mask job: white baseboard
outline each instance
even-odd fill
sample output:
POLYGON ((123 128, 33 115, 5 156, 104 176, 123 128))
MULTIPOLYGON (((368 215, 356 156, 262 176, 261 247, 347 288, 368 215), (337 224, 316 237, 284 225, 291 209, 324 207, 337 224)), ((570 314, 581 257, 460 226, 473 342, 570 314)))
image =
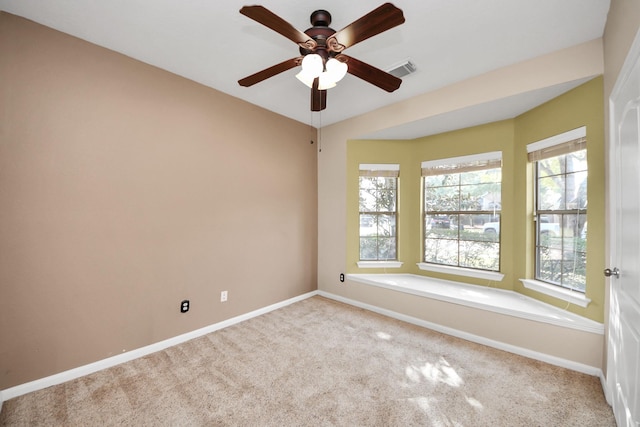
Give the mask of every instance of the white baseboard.
POLYGON ((610 406, 612 405, 611 392, 610 387, 609 389, 609 384, 604 374, 605 373, 601 371, 599 376, 600 378, 601 385, 605 396, 606 401, 609 405, 610 406))
POLYGON ((0 391, 0 412, 4 400, 8 400, 25 394, 65 382, 105 369, 145 356, 224 328, 228 327, 308 298, 317 295, 319 291, 313 291, 308 293, 229 319, 203 328, 196 330, 156 343, 92 363, 43 378, 9 388, 0 391))
POLYGON ((318 291, 318 294, 324 297, 338 301, 406 322, 470 341, 540 361, 597 377, 603 378, 603 374, 601 369, 595 367, 524 348, 498 341, 441 325, 368 304, 323 291, 318 291))
POLYGON ((4 401, 35 391, 65 382, 145 356, 167 348, 239 323, 308 298, 318 295, 416 325, 491 347, 590 375, 599 377, 608 402, 609 398, 606 380, 601 369, 572 361, 497 341, 399 313, 323 291, 313 291, 230 319, 188 333, 86 365, 0 391, 0 412, 4 401))

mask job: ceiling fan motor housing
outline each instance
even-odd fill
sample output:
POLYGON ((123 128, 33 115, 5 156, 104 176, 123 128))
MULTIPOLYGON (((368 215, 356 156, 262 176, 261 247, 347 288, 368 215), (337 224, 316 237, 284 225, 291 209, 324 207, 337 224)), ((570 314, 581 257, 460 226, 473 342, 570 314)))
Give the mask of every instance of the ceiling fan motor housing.
POLYGON ((336 56, 327 50, 327 39, 337 31, 329 27, 332 19, 331 14, 325 10, 315 10, 310 17, 310 21, 313 26, 303 32, 317 43, 317 45, 314 50, 300 46, 300 54, 305 55, 312 53, 320 54, 325 61, 331 56, 336 56))
POLYGON ((323 26, 328 27, 331 23, 332 19, 331 15, 328 11, 324 10, 316 10, 311 14, 310 19, 310 23, 314 26, 323 26))

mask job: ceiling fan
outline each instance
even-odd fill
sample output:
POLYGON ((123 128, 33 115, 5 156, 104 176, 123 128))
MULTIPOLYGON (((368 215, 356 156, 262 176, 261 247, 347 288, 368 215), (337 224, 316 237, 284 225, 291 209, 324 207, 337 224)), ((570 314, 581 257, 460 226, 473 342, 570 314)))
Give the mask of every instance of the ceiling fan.
POLYGON ((262 24, 298 44, 301 55, 287 60, 237 81, 241 86, 248 87, 288 70, 301 65, 303 69, 296 77, 311 88, 311 111, 320 111, 326 108, 327 89, 333 87, 347 72, 387 91, 392 92, 399 88, 402 80, 384 71, 342 53, 346 48, 399 25, 405 22, 402 10, 390 3, 385 3, 337 32, 331 28, 331 14, 325 10, 317 10, 312 13, 310 19, 312 27, 303 32, 298 30, 289 23, 262 6, 245 6, 240 9, 240 13, 262 24))

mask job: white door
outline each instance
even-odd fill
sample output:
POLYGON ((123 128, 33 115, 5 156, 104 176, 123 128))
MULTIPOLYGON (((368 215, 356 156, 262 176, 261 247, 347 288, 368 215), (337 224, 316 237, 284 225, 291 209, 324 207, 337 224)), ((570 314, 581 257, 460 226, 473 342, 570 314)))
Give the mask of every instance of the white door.
POLYGON ((607 385, 618 427, 640 427, 640 34, 635 41, 612 93, 610 101, 610 214, 611 222, 610 247, 610 268, 604 271, 610 278, 610 305, 608 339, 607 385))

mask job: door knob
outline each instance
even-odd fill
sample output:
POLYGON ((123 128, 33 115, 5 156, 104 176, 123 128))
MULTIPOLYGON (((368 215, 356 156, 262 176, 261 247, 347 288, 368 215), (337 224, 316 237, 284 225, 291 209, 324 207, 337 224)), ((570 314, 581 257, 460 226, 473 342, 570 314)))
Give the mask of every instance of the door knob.
POLYGON ((610 269, 608 268, 604 270, 604 274, 606 277, 610 277, 613 276, 617 278, 621 277, 620 276, 620 270, 617 268, 610 269))

